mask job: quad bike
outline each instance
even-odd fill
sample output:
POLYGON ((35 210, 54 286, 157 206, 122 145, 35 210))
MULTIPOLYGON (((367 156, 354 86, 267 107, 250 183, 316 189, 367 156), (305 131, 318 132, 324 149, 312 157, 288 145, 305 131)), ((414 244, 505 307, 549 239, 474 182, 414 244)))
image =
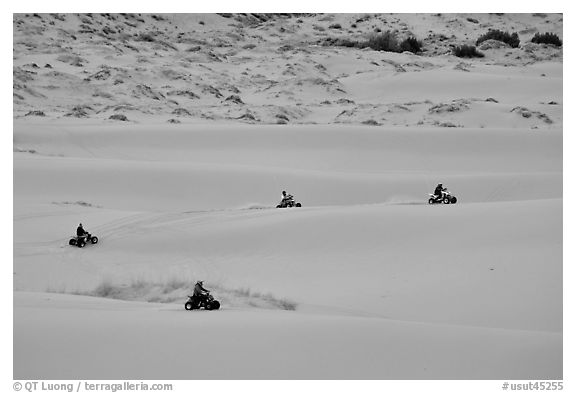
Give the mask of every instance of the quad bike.
POLYGON ((80 248, 82 248, 87 244, 89 243, 94 244, 98 243, 98 237, 94 236, 89 233, 84 234, 86 235, 73 237, 69 240, 69 245, 76 246, 80 248))
POLYGON ((446 190, 447 191, 442 191, 442 195, 440 197, 434 194, 429 194, 429 198, 428 203, 431 204, 436 204, 440 203, 447 204, 454 204, 457 202, 457 198, 450 193, 450 192, 446 190))
POLYGON ((288 195, 281 201, 282 202, 275 207, 280 208, 286 208, 291 207, 289 208, 296 207, 301 207, 301 203, 299 203, 295 202, 292 195, 288 195))
POLYGON ((192 296, 188 296, 189 300, 185 304, 185 310, 194 310, 202 308, 206 310, 218 310, 220 307, 220 302, 214 299, 212 295, 208 293, 208 294, 197 297, 192 296))

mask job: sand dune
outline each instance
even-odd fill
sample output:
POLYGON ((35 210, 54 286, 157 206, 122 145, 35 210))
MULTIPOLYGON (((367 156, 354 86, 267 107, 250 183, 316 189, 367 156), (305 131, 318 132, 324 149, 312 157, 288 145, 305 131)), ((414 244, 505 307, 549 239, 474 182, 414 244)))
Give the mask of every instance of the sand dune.
MULTIPOLYGON (((561 241, 562 194, 561 157, 555 154, 562 142, 561 132, 533 133, 516 130, 411 130, 376 132, 370 127, 320 127, 258 128, 225 126, 158 131, 159 126, 101 127, 88 125, 78 128, 62 125, 16 128, 14 136, 17 148, 38 153, 15 152, 15 290, 38 293, 17 295, 17 299, 46 295, 57 304, 69 298, 68 313, 78 309, 73 298, 39 294, 44 292, 89 293, 101 284, 133 291, 134 299, 176 302, 173 306, 141 306, 139 314, 158 307, 176 312, 174 324, 188 317, 181 304, 199 276, 215 287, 215 295, 227 299, 221 313, 230 329, 245 319, 237 313, 256 313, 253 321, 276 319, 258 306, 257 298, 236 299, 234 290, 258 292, 297 305, 294 313, 285 324, 308 338, 323 326, 339 338, 355 327, 372 331, 363 339, 382 344, 399 329, 416 329, 413 334, 436 331, 426 345, 439 345, 455 335, 471 342, 466 352, 480 363, 487 361, 484 336, 498 343, 498 357, 511 356, 513 341, 529 351, 546 346, 547 367, 535 363, 497 368, 455 367, 445 354, 430 369, 418 340, 405 350, 422 361, 422 369, 398 366, 384 373, 368 364, 396 362, 399 351, 384 351, 368 363, 359 360, 346 372, 335 364, 326 364, 323 372, 292 366, 293 359, 274 366, 258 367, 271 353, 258 358, 248 369, 231 363, 215 372, 200 368, 194 376, 175 369, 156 371, 156 355, 138 368, 121 368, 128 376, 184 378, 323 378, 445 378, 451 375, 467 378, 548 375, 558 362, 561 328, 561 241), (428 206, 427 195, 439 177, 460 197, 458 205, 428 206), (68 246, 66 237, 80 221, 101 238, 100 244, 82 249, 68 246), (305 207, 294 210, 274 210, 282 187, 294 193, 305 207), (433 149, 444 141, 446 148, 433 149)), ((235 333, 210 327, 201 334, 215 340, 235 333)), ((297 345, 282 338, 289 330, 267 337, 281 347, 297 345)), ((18 311, 16 319, 24 341, 16 341, 18 349, 30 338, 18 311)), ((308 348, 332 359, 329 341, 308 348)), ((344 346, 354 352, 365 346, 351 338, 344 346)), ((99 365, 97 376, 114 377, 116 372, 99 365)), ((27 318, 46 318, 43 311, 32 309, 27 318)), ((92 373, 80 366, 71 368, 81 376, 92 373)), ((127 350, 138 340, 132 338, 123 344, 127 350)), ((68 376, 55 369, 45 375, 68 376)), ((28 368, 19 375, 40 375, 28 368)), ((113 301, 97 307, 116 309, 113 301)), ((162 312, 157 323, 168 323, 162 312)))
POLYGON ((243 14, 14 14, 14 88, 13 161, 14 379, 562 379, 562 305, 563 133, 562 48, 528 43, 535 32, 551 31, 562 36, 562 14, 317 14, 287 15, 243 14), (417 55, 335 46, 339 39, 364 39, 377 30, 396 30, 399 39, 415 34, 425 50, 417 55), (520 48, 490 44, 483 59, 461 59, 450 54, 451 45, 471 44, 490 27, 519 32, 520 48), (223 304, 220 311, 185 312, 183 305, 199 278, 223 304), (428 195, 440 181, 459 198, 454 205, 428 205, 428 195), (81 249, 67 244, 79 221, 101 241, 81 249), (293 194, 303 208, 276 209, 282 189, 293 194), (206 361, 191 364, 192 353, 201 352, 206 361))
POLYGON ((50 118, 66 117, 78 104, 91 107, 90 118, 107 119, 118 110, 130 121, 141 121, 140 113, 168 120, 175 109, 191 113, 186 122, 197 120, 242 120, 252 123, 277 124, 281 114, 291 113, 279 123, 319 124, 373 122, 380 125, 547 128, 562 123, 562 48, 529 43, 535 32, 551 32, 562 36, 562 15, 494 14, 406 14, 388 15, 366 14, 304 15, 255 15, 64 14, 15 14, 14 19, 14 93, 15 115, 19 117, 33 111, 42 111, 50 118), (400 40, 412 35, 421 41, 424 49, 419 55, 327 46, 328 39, 366 40, 372 34, 386 30, 395 31, 400 40), (518 32, 522 45, 516 49, 508 46, 487 50, 485 59, 461 59, 450 55, 452 46, 472 43, 493 27, 518 32), (428 110, 439 103, 457 100, 483 100, 496 99, 474 115, 429 117, 428 110), (522 117, 522 121, 510 121, 511 111, 520 103, 533 112, 541 112, 550 122, 534 117, 522 117), (428 102, 413 108, 409 116, 391 116, 388 105, 405 105, 412 102, 428 102), (346 100, 349 104, 330 111, 320 102, 336 102, 346 100), (242 102, 242 108, 231 108, 225 99, 235 94, 242 102), (118 109, 124 103, 130 103, 135 111, 118 109), (349 112, 345 117, 339 116, 344 108, 349 112))

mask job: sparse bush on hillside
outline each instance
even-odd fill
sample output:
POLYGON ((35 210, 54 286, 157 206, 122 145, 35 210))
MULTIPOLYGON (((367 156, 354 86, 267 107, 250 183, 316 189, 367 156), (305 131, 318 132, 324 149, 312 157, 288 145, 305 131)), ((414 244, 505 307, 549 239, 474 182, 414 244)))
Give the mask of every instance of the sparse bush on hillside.
POLYGON ((489 30, 487 33, 481 36, 477 39, 476 44, 477 45, 487 40, 491 39, 507 43, 512 47, 515 48, 519 46, 520 42, 519 38, 517 33, 512 33, 512 34, 498 30, 489 30))
POLYGON ((385 32, 380 34, 376 34, 370 37, 367 42, 360 44, 364 47, 368 47, 379 51, 396 52, 400 52, 400 46, 397 39, 396 34, 390 31, 385 32))
POLYGON ((371 119, 369 119, 361 122, 363 123, 361 124, 373 126, 378 126, 381 124, 377 122, 378 121, 371 119))
POLYGON ((150 33, 141 33, 135 37, 136 42, 137 41, 150 42, 155 42, 156 40, 154 36, 150 33))
POLYGON ((365 16, 356 19, 356 23, 361 23, 366 21, 370 19, 372 17, 369 15, 363 15, 365 16))
POLYGON ((475 58, 475 57, 479 58, 484 57, 484 54, 478 51, 477 50, 475 46, 467 45, 461 45, 463 46, 458 46, 454 48, 453 49, 453 54, 458 57, 465 58, 475 58))
POLYGON ((110 120, 127 121, 128 121, 128 119, 125 115, 121 114, 114 114, 109 117, 110 120))
POLYGON ((342 28, 341 24, 337 23, 329 25, 329 28, 332 29, 342 29, 342 28))
POLYGON ((51 16, 55 19, 60 20, 58 21, 63 21, 67 20, 65 18, 65 14, 51 13, 50 16, 51 16))
POLYGON ((379 51, 393 52, 400 53, 398 52, 408 51, 415 53, 421 51, 422 44, 414 37, 410 37, 400 42, 397 37, 395 32, 387 31, 386 32, 372 35, 365 41, 356 41, 345 38, 328 38, 324 41, 324 45, 331 46, 353 47, 361 49, 368 48, 379 51))
POLYGON ((552 33, 547 32, 544 34, 536 33, 532 39, 531 38, 531 42, 539 44, 549 44, 557 46, 562 46, 562 41, 557 35, 552 33))
POLYGON ((35 116, 44 117, 46 116, 44 112, 39 110, 32 110, 25 114, 25 116, 35 116))
POLYGON ((422 45, 420 41, 419 41, 414 37, 410 37, 400 42, 400 47, 401 51, 408 51, 413 53, 417 53, 421 51, 422 47, 422 45))

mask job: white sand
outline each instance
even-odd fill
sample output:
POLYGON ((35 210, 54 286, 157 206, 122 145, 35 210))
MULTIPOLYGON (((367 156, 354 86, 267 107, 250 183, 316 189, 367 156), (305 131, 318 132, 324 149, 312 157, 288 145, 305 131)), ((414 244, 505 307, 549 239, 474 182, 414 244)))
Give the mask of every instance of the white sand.
MULTIPOLYGON (((562 55, 533 61, 522 49, 509 49, 521 59, 493 50, 466 72, 453 67, 463 60, 450 56, 419 56, 307 45, 308 51, 275 52, 285 41, 269 32, 301 25, 301 33, 289 35, 296 42, 314 37, 318 15, 299 25, 293 17, 242 30, 247 44, 255 33, 268 37, 256 48, 231 54, 221 62, 193 63, 193 80, 173 79, 163 71, 182 72, 178 57, 232 51, 232 47, 198 44, 204 49, 190 53, 153 51, 135 43, 153 64, 138 63, 135 52, 106 57, 103 46, 83 37, 71 44, 86 61, 83 68, 56 62, 57 53, 21 49, 20 39, 40 43, 57 33, 47 25, 43 38, 15 24, 16 67, 49 62, 65 72, 66 79, 41 69, 27 88, 55 85, 59 88, 41 90, 48 100, 21 93, 14 106, 14 379, 562 379, 562 55), (245 104, 239 111, 206 92, 190 104, 178 95, 179 104, 129 94, 140 79, 162 92, 196 84, 201 79, 236 85, 245 104), (198 278, 223 302, 220 311, 186 312, 183 303, 198 278), (84 83, 80 81, 103 64, 124 64, 133 78, 116 88, 110 81, 84 83), (427 205, 427 195, 440 181, 458 196, 457 205, 427 205), (101 241, 81 249, 66 244, 80 221, 101 241), (136 302, 83 296, 104 283, 136 302), (130 123, 107 120, 116 111, 104 107, 124 102, 139 109, 124 112, 130 123), (299 209, 275 209, 284 188, 305 206, 299 209), (187 108, 192 114, 179 124, 166 123, 175 107, 187 108), (76 104, 92 105, 87 118, 63 117, 76 104), (249 124, 231 118, 250 110, 259 119, 249 124), (430 108, 445 102, 462 109, 435 113, 430 108), (276 81, 274 85, 242 73, 246 68, 276 81), (316 85, 316 71, 327 81, 342 73, 337 83, 316 85), (22 116, 30 110, 45 110, 46 117, 22 116), (530 109, 530 118, 510 110, 518 106, 530 109), (279 112, 289 117, 289 124, 275 125, 279 112), (399 73, 389 62, 401 63, 408 71, 399 73), (94 96, 95 88, 110 92, 111 97, 94 96), (361 125, 368 118, 380 122, 380 126, 361 125), (281 74, 287 63, 296 75, 281 74), (382 64, 364 73, 372 60, 382 64), (335 103, 342 97, 355 103, 335 103), (194 362, 197 352, 206 362, 194 362), (461 127, 439 126, 446 121, 461 127), (214 121, 200 117, 211 112, 214 121)), ((207 14, 194 23, 201 37, 216 37, 215 31, 239 32, 228 26, 231 20, 207 14)), ((493 27, 538 25, 539 17, 478 15, 493 27)), ((419 18, 441 33, 451 16, 419 18)), ((473 24, 449 31, 476 36, 485 29, 473 24)), ((413 15, 389 17, 417 26, 413 15)), ((68 15, 65 23, 72 30, 79 17, 68 15)), ((550 15, 550 27, 562 29, 556 15, 550 15)), ((348 21, 338 14, 331 23, 348 21)), ((183 15, 170 20, 184 24, 183 15)))

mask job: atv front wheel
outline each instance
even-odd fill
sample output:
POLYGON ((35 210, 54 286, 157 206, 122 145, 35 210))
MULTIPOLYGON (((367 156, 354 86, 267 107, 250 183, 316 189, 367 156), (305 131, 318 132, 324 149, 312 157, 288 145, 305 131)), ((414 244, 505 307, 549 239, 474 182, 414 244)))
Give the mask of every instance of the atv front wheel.
POLYGON ((82 248, 87 244, 83 241, 78 241, 76 245, 78 246, 76 247, 82 248))
POLYGON ((194 309, 194 304, 193 306, 192 302, 186 302, 185 305, 185 309, 189 311, 194 309))
POLYGON ((73 239, 73 238, 69 240, 69 245, 73 245, 72 246, 76 245, 76 239, 73 239))
POLYGON ((93 244, 97 244, 98 242, 98 238, 95 236, 94 235, 91 239, 91 243, 93 244))
POLYGON ((450 204, 450 199, 447 197, 443 199, 443 203, 446 204, 450 204))
POLYGON ((295 207, 296 206, 297 207, 301 207, 302 206, 301 203, 296 203, 295 207))
POLYGON ((453 204, 455 204, 457 202, 457 198, 456 197, 452 197, 451 202, 453 204))
POLYGON ((435 203, 435 199, 433 198, 431 198, 428 200, 428 204, 434 204, 435 203))
POLYGON ((214 310, 218 310, 220 308, 220 304, 219 301, 214 301, 213 303, 212 301, 211 308, 214 310))

